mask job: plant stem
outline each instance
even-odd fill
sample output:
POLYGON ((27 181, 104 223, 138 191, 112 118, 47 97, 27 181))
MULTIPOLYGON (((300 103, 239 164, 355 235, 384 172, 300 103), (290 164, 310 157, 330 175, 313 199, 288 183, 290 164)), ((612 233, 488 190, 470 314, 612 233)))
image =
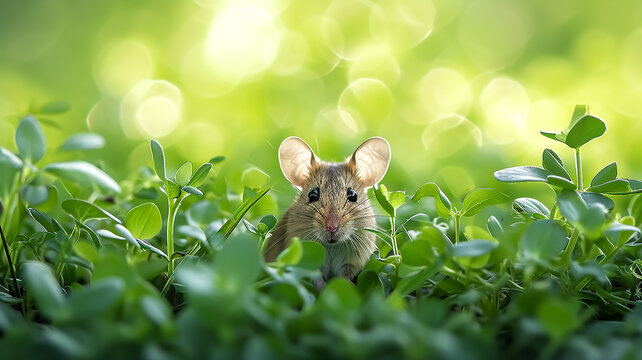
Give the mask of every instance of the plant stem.
POLYGON ((564 266, 568 266, 570 263, 571 257, 579 237, 579 230, 575 227, 572 234, 566 249, 565 250, 563 256, 563 262, 564 266))
POLYGON ((174 270, 174 265, 172 256, 174 252, 174 245, 173 234, 175 217, 180 203, 180 199, 168 199, 168 209, 167 232, 167 254, 169 258, 168 265, 168 276, 171 276, 174 270))
POLYGON ((455 230, 454 228, 455 234, 455 244, 458 244, 459 240, 460 222, 460 217, 459 215, 455 215, 454 218, 454 224, 455 230))
POLYGON ((18 177, 14 175, 14 180, 12 185, 11 192, 7 200, 5 208, 0 219, 0 225, 5 226, 8 236, 10 233, 11 215, 13 211, 14 204, 14 200, 19 189, 20 189, 22 176, 23 171, 22 170, 18 173, 18 177))
POLYGON ((557 203, 554 203, 552 208, 550 212, 549 219, 553 219, 555 218, 555 214, 557 209, 557 203))
POLYGON ((577 183, 577 190, 579 191, 583 190, 582 171, 580 149, 579 147, 575 149, 575 159, 577 183))
POLYGON ((396 234, 396 223, 395 219, 396 215, 395 213, 391 218, 391 237, 393 248, 393 254, 395 255, 399 255, 399 252, 395 232, 396 234))
POLYGON ((15 271, 12 260, 10 254, 9 247, 5 237, 1 225, 0 227, 0 234, 3 245, 4 250, 6 255, 12 278, 14 287, 17 294, 19 298, 22 298, 21 292, 19 287, 18 286, 16 278, 15 271))

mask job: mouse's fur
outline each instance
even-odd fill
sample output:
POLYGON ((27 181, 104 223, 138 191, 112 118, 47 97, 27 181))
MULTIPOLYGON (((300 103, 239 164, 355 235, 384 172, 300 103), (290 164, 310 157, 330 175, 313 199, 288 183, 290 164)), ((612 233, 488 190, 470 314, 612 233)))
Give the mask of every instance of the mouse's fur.
POLYGON ((294 202, 282 217, 269 240, 265 254, 266 261, 274 261, 280 252, 287 248, 291 238, 297 237, 302 240, 319 242, 324 246, 326 253, 325 261, 321 268, 324 280, 337 276, 342 276, 351 279, 361 270, 376 247, 374 234, 363 229, 374 229, 376 225, 374 214, 365 190, 380 180, 386 172, 390 156, 389 144, 383 138, 372 138, 366 141, 345 162, 331 163, 320 161, 304 141, 295 137, 290 137, 283 142, 279 150, 280 163, 284 174, 291 183, 300 190, 294 202), (311 190, 319 187, 319 199, 311 203, 308 196, 311 190), (350 188, 356 191, 357 199, 353 202, 348 200, 347 192, 350 188), (332 233, 328 228, 332 222, 331 218, 338 219, 338 229, 332 233))

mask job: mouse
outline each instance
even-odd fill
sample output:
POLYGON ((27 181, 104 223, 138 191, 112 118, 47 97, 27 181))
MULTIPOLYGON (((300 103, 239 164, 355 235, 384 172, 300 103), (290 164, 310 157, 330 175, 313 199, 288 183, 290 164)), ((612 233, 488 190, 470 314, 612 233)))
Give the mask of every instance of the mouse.
POLYGON ((284 176, 299 191, 292 204, 285 212, 272 232, 265 250, 264 257, 267 262, 275 261, 279 254, 289 246, 292 238, 296 237, 303 241, 315 241, 324 246, 326 256, 321 268, 322 284, 315 284, 320 288, 331 278, 340 276, 352 281, 363 268, 376 248, 375 234, 365 229, 376 229, 375 214, 365 191, 379 182, 387 172, 391 155, 390 144, 382 137, 373 137, 363 142, 344 162, 326 162, 319 159, 307 143, 298 137, 293 136, 284 139, 278 150, 279 164, 284 176))

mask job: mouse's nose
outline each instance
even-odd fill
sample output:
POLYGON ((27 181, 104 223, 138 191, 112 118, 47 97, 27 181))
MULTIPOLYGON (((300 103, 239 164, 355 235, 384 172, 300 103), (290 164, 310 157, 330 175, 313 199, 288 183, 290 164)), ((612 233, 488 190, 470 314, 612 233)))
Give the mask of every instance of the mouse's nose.
POLYGON ((330 212, 327 217, 326 222, 326 227, 328 231, 332 233, 336 232, 339 226, 339 219, 336 213, 334 212, 330 212))

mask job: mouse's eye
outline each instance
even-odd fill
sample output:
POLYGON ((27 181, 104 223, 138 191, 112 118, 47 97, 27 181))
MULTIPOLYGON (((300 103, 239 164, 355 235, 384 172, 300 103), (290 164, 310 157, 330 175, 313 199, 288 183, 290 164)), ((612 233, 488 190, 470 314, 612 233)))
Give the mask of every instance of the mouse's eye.
POLYGON ((348 188, 347 193, 347 199, 352 202, 356 202, 357 200, 357 193, 354 189, 350 188, 348 188))
POLYGON ((309 202, 314 202, 319 200, 320 195, 320 191, 318 187, 311 190, 308 195, 309 202))

